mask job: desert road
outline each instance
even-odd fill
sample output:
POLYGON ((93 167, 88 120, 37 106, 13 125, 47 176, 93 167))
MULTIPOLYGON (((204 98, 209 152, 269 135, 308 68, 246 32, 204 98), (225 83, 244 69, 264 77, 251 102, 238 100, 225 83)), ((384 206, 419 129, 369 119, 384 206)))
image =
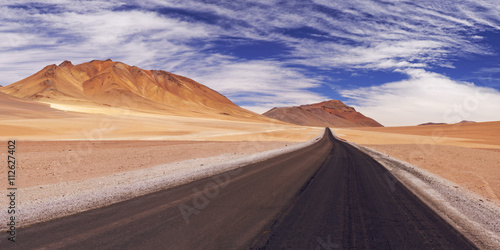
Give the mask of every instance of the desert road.
POLYGON ((7 242, 5 233, 0 242, 0 249, 316 249, 475 249, 476 247, 417 198, 373 159, 351 146, 334 138, 328 128, 323 138, 318 142, 306 148, 238 169, 174 188, 150 194, 101 208, 19 229, 16 243, 7 242))

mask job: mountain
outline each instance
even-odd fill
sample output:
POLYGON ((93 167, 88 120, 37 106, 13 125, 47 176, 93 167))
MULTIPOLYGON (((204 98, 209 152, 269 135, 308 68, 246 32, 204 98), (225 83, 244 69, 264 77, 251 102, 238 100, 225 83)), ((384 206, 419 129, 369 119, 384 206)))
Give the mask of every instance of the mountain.
POLYGON ((290 107, 274 108, 264 113, 263 115, 271 118, 298 125, 329 127, 383 127, 383 125, 368 117, 358 112, 353 108, 337 100, 331 100, 325 102, 295 107, 290 107))
POLYGON ((477 123, 474 121, 463 120, 457 123, 458 124, 464 124, 473 123, 477 123))
POLYGON ((201 114, 207 114, 218 117, 230 117, 249 118, 270 121, 268 118, 239 107, 221 94, 191 79, 178 75, 160 70, 146 70, 108 59, 104 61, 98 60, 75 65, 68 61, 64 61, 59 65, 49 65, 33 75, 20 81, 1 88, 0 91, 19 98, 46 103, 125 108, 144 112, 194 116, 201 114))
MULTIPOLYGON (((429 122, 425 123, 417 125, 418 126, 436 125, 448 125, 448 123, 440 123, 429 122)), ((461 124, 476 123, 475 121, 462 120, 462 121, 455 123, 456 124, 461 124)))
POLYGON ((436 125, 444 125, 448 123, 440 123, 430 122, 426 122, 428 123, 423 123, 416 126, 421 126, 436 125))

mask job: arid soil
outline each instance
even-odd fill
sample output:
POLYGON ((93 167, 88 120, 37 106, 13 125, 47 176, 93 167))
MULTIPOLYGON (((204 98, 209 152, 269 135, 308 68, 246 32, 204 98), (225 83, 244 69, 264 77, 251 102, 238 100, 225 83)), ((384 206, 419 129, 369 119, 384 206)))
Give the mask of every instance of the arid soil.
MULTIPOLYGON (((59 147, 42 142, 31 147, 35 154, 46 160, 35 162, 35 167, 43 161, 48 171, 26 171, 34 175, 29 178, 39 182, 44 181, 52 184, 40 185, 30 182, 30 186, 17 189, 21 197, 19 201, 20 225, 26 225, 84 211, 172 187, 255 163, 303 148, 319 140, 321 136, 317 136, 307 142, 295 143, 264 142, 264 146, 259 142, 165 142, 151 141, 131 142, 127 141, 111 142, 102 141, 90 146, 81 145, 81 142, 67 142, 70 144, 59 144, 59 147), (65 160, 72 162, 67 164, 61 164, 52 170, 49 164, 64 156, 64 152, 71 152, 68 147, 77 149, 83 158, 79 156, 65 160), (159 165, 154 163, 156 158, 162 158, 164 154, 178 160, 174 163, 168 159, 159 165), (43 156, 44 148, 60 150, 55 154, 48 154, 49 158, 43 156), (139 151, 140 146, 148 152, 139 151), (150 164, 142 164, 141 160, 150 164), (149 150, 154 153, 148 155, 149 150), (54 179, 59 182, 53 184, 54 179), (196 156, 206 156, 201 158, 196 156)), ((26 179, 19 170, 16 182, 26 179)), ((5 206, 9 200, 2 199, 0 205, 5 206)), ((7 214, 0 214, 0 219, 4 221, 7 214)), ((19 156, 28 154, 19 150, 19 156)), ((0 230, 6 226, 0 224, 0 230)), ((30 160, 36 159, 32 154, 30 160)))
POLYGON ((368 147, 414 165, 438 175, 482 196, 495 202, 500 206, 500 152, 482 149, 473 149, 456 146, 423 144, 401 144, 397 145, 391 144, 385 145, 364 145, 368 147))
MULTIPOLYGON (((110 175, 117 173, 150 168, 158 165, 198 158, 203 158, 225 154, 232 154, 237 155, 257 153, 294 144, 289 142, 219 142, 161 141, 17 141, 16 157, 17 161, 17 187, 21 188, 80 180, 110 175)), ((6 182, 1 186, 6 187, 6 182)))
POLYGON ((318 128, 288 125, 281 122, 265 122, 234 118, 228 119, 215 119, 205 115, 200 115, 196 117, 156 114, 132 111, 118 108, 97 106, 57 104, 50 104, 51 108, 34 103, 51 111, 39 113, 29 107, 22 110, 20 105, 15 105, 7 110, 3 110, 0 114, 0 140, 16 139, 21 140, 43 140, 48 141, 61 140, 193 140, 228 141, 307 141, 322 132, 323 128, 318 128))
MULTIPOLYGON (((377 133, 382 133, 381 136, 393 137, 397 135, 400 139, 400 141, 405 140, 404 144, 409 143, 427 144, 430 143, 435 144, 452 145, 468 147, 495 148, 500 148, 500 122, 483 122, 481 123, 466 123, 460 124, 438 125, 421 126, 401 127, 366 128, 355 128, 356 131, 373 132, 373 135, 377 135, 377 133), (419 143, 418 139, 427 139, 425 141, 421 140, 419 143), (402 136, 400 135, 408 135, 408 137, 402 136), (417 137, 412 137, 411 135, 415 135, 417 137), (425 138, 417 136, 424 136, 425 138)), ((372 139, 366 138, 367 140, 366 144, 378 144, 372 139)))
POLYGON ((351 143, 354 146, 371 156, 380 163, 398 179, 387 178, 386 180, 389 185, 395 187, 397 182, 401 182, 426 204, 430 207, 451 225, 457 229, 480 249, 499 249, 500 245, 500 206, 491 201, 440 176, 408 163, 366 147, 351 143))
POLYGON ((403 127, 367 128, 343 129, 334 129, 338 136, 376 150, 434 173, 484 197, 493 201, 500 205, 500 122, 485 122, 483 123, 476 123, 403 127))

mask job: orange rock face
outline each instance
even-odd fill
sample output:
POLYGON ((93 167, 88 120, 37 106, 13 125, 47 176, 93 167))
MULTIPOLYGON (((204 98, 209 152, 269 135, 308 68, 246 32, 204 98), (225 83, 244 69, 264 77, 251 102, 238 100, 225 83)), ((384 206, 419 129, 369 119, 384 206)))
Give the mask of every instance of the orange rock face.
POLYGON ((337 100, 332 100, 315 104, 305 105, 295 107, 273 108, 262 115, 293 124, 309 126, 336 127, 382 127, 382 125, 374 120, 358 112, 353 108, 337 100))
POLYGON ((145 70, 119 62, 115 62, 109 59, 104 61, 96 60, 74 66, 70 61, 65 61, 59 65, 50 65, 33 75, 27 78, 2 88, 2 92, 19 98, 42 102, 80 104, 86 103, 116 107, 123 107, 146 112, 179 114, 183 112, 190 114, 198 113, 250 118, 260 120, 270 120, 265 117, 239 107, 224 96, 213 90, 188 78, 167 72, 154 70, 145 70))

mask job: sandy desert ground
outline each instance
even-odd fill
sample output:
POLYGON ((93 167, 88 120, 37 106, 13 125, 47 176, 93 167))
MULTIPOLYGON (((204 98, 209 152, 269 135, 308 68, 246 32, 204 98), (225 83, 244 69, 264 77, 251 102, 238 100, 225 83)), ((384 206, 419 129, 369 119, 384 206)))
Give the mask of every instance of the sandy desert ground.
MULTIPOLYGON (((5 96, 3 105, 0 109, 0 139, 4 141, 13 139, 17 141, 16 157, 18 162, 18 188, 81 180, 152 167, 159 165, 195 158, 203 158, 226 154, 251 154, 292 145, 293 143, 306 141, 322 133, 323 129, 288 125, 278 121, 273 123, 228 116, 225 120, 202 114, 195 117, 148 113, 95 105, 79 105, 36 103, 5 96)), ((6 157, 6 152, 2 152, 2 158, 6 157)))
POLYGON ((0 125, 2 129, 0 133, 0 139, 5 140, 14 138, 20 140, 44 140, 48 141, 59 140, 192 140, 235 141, 305 141, 317 135, 323 129, 289 125, 276 121, 277 123, 257 121, 234 117, 229 117, 225 119, 215 118, 201 114, 197 117, 180 116, 138 112, 118 108, 91 106, 78 106, 50 104, 50 110, 42 113, 34 109, 31 113, 28 109, 20 110, 12 110, 0 113, 0 125))
POLYGON ((16 156, 19 163, 17 174, 18 178, 17 187, 22 188, 66 182, 76 181, 130 171, 149 168, 159 165, 183 161, 195 158, 205 158, 220 155, 229 154, 237 156, 247 154, 252 154, 278 148, 290 146, 296 143, 267 141, 259 142, 231 142, 201 141, 197 142, 191 141, 131 141, 121 140, 119 141, 18 141, 16 156))
POLYGON ((479 148, 500 149, 500 122, 485 122, 483 123, 455 124, 445 125, 414 126, 402 127, 361 128, 345 129, 335 129, 338 135, 356 143, 369 145, 376 144, 385 144, 390 141, 393 144, 432 144, 460 146, 470 148, 479 148))
MULTIPOLYGON (((228 117, 223 119, 201 114, 196 116, 182 116, 137 112, 118 108, 87 105, 16 103, 16 109, 4 108, 0 114, 0 140, 16 139, 20 142, 17 150, 19 178, 18 185, 22 188, 95 178, 118 173, 150 168, 162 164, 186 160, 194 157, 201 158, 225 154, 250 154, 309 140, 322 133, 323 128, 287 125, 280 122, 272 123, 236 117, 228 117)), ((333 129, 338 136, 385 153, 441 176, 500 204, 500 126, 500 122, 408 127, 333 129)))
MULTIPOLYGON (((18 143, 19 187, 27 187, 79 180, 152 167, 156 165, 185 160, 194 157, 200 158, 224 154, 256 153, 295 142, 307 141, 322 133, 323 128, 296 126, 270 119, 242 109, 218 93, 192 80, 166 72, 142 70, 119 62, 97 60, 75 66, 67 61, 58 66, 50 65, 30 77, 4 88, 0 95, 0 140, 16 139, 18 143), (119 83, 122 92, 108 92, 96 91, 105 84, 119 83), (133 89, 122 79, 128 79, 135 83, 133 89), (89 85, 81 82, 87 78, 96 80, 89 85), (101 75, 110 78, 104 82, 99 81, 101 75), (146 91, 138 86, 156 87, 146 91), (96 76, 90 68, 101 70, 96 76), (35 96, 39 102, 26 101, 35 96)), ((356 143, 367 146, 421 167, 457 183, 492 200, 499 201, 500 191, 500 174, 498 170, 500 155, 500 122, 430 126, 342 129, 333 129, 338 135, 356 143)))
MULTIPOLYGON (((248 149, 247 153, 263 151, 295 142, 306 141, 320 134, 323 129, 319 128, 286 125, 279 123, 254 122, 242 119, 223 120, 206 117, 186 117, 141 113, 113 108, 72 106, 51 104, 50 112, 38 113, 2 113, 0 137, 3 140, 14 139, 20 140, 19 155, 23 167, 19 170, 22 177, 19 183, 25 187, 89 178, 144 168, 166 163, 185 160, 195 156, 192 152, 196 150, 197 157, 206 157, 229 153, 239 154, 248 149), (126 165, 122 158, 122 153, 127 158, 126 165), (71 160, 74 164, 65 164, 71 160)), ((500 204, 500 126, 500 122, 408 127, 333 129, 340 137, 370 147, 439 175, 500 204)))
POLYGON ((487 122, 483 123, 404 127, 368 128, 344 129, 334 129, 338 136, 384 153, 422 168, 458 184, 500 205, 500 122, 487 122))

